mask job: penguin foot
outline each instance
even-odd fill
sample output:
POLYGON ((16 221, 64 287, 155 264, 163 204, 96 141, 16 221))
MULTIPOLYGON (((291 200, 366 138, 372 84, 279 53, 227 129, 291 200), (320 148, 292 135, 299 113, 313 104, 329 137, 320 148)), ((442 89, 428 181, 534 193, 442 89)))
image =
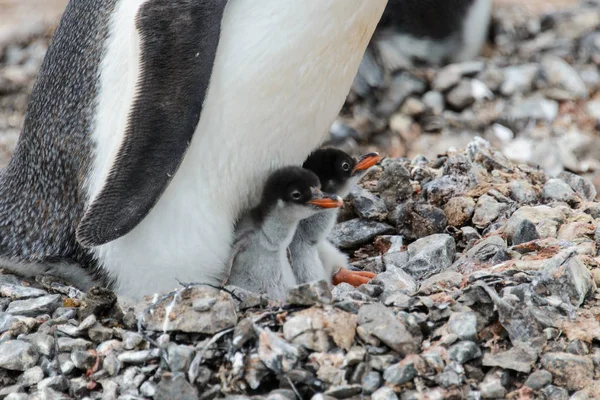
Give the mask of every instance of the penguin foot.
POLYGON ((377 275, 373 273, 365 271, 352 271, 345 268, 340 268, 333 276, 332 281, 333 285, 338 285, 342 283, 347 283, 355 287, 358 287, 362 285, 367 283, 377 275))

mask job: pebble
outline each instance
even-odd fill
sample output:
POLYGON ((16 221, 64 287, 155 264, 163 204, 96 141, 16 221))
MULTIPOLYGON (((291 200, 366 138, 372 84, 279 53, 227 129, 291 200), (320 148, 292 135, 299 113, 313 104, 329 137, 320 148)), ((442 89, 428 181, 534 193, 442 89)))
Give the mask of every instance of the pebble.
POLYGON ((549 371, 543 370, 538 370, 531 374, 527 379, 524 384, 526 386, 534 390, 539 390, 552 383, 552 375, 549 371))
POLYGON ((51 314, 59 307, 63 305, 62 297, 59 295, 51 295, 47 296, 44 296, 31 299, 14 301, 10 304, 6 311, 9 314, 33 317, 43 314, 51 314))
POLYGON ((553 384, 563 386, 568 390, 581 390, 591 385, 594 380, 594 366, 592 360, 587 357, 569 354, 570 353, 545 353, 541 359, 541 363, 544 368, 552 374, 553 378, 553 384))
POLYGON ((0 344, 0 368, 16 371, 24 371, 35 366, 39 358, 39 354, 33 345, 21 340, 10 340, 0 344))
POLYGON ((450 318, 448 324, 448 331, 457 335, 460 340, 470 340, 475 341, 477 334, 477 315, 473 312, 462 312, 458 313, 453 313, 450 318))
POLYGON ((391 233, 394 229, 387 224, 373 221, 367 221, 360 219, 353 219, 336 225, 329 236, 329 240, 337 247, 343 249, 348 249, 355 248, 368 242, 377 236, 391 233))
POLYGON ((450 347, 448 351, 448 354, 451 359, 461 364, 463 364, 474 359, 481 357, 482 353, 478 346, 474 342, 468 341, 462 341, 450 347))
POLYGON ((536 226, 532 222, 527 219, 523 219, 520 223, 516 228, 514 233, 512 237, 512 244, 517 245, 535 240, 540 239, 540 235, 537 231, 536 226))

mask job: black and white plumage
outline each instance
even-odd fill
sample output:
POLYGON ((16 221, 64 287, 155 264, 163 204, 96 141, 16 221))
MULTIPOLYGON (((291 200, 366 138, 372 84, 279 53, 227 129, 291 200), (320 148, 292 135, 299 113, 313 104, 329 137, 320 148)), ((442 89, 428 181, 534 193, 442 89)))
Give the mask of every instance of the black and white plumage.
POLYGON ((366 93, 371 88, 378 88, 383 82, 385 73, 424 65, 433 67, 471 60, 479 54, 488 36, 488 30, 491 20, 492 0, 390 0, 385 10, 377 30, 361 64, 354 88, 360 93, 366 93))
POLYGON ((228 284, 240 287, 258 293, 262 293, 277 299, 284 299, 288 289, 296 285, 296 279, 288 258, 288 247, 291 242, 299 222, 327 209, 337 209, 343 204, 342 199, 335 195, 326 194, 319 190, 320 182, 316 175, 310 171, 299 167, 286 167, 274 172, 266 182, 261 201, 257 207, 251 210, 239 223, 234 243, 228 284))
MULTIPOLYGON (((374 274, 357 271, 350 271, 346 268, 348 264, 347 257, 326 239, 337 221, 339 209, 329 209, 320 212, 300 222, 289 248, 294 272, 297 282, 301 284, 319 280, 325 280, 336 283, 346 282, 357 286, 368 281, 374 274)), ((313 172, 318 176, 324 191, 328 193, 333 193, 343 197, 347 196, 353 186, 363 177, 367 170, 379 161, 379 155, 375 153, 365 155, 358 162, 349 155, 340 150, 328 148, 318 150, 312 153, 303 164, 304 168, 313 172)))
POLYGON ((84 289, 98 282, 109 285, 119 293, 134 297, 174 288, 179 280, 216 284, 222 280, 233 236, 234 223, 244 211, 256 204, 267 175, 282 165, 300 164, 325 138, 329 128, 342 106, 367 46, 388 0, 304 0, 300 1, 208 0, 71 0, 53 39, 32 94, 24 128, 12 160, 0 177, 0 265, 23 275, 50 273, 73 280, 84 289))

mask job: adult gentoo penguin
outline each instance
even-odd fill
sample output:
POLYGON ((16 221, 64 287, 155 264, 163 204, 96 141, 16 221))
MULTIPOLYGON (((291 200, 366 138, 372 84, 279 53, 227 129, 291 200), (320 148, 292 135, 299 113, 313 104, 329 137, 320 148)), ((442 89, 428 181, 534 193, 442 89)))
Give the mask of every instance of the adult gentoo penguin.
POLYGON ((178 280, 217 283, 222 279, 233 235, 233 225, 242 212, 256 204, 268 173, 285 164, 299 164, 321 143, 344 102, 364 52, 388 0, 71 0, 57 29, 32 94, 24 128, 12 159, 0 178, 0 265, 22 274, 50 273, 69 278, 85 288, 94 283, 87 273, 91 270, 119 293, 134 297, 175 287, 178 280))

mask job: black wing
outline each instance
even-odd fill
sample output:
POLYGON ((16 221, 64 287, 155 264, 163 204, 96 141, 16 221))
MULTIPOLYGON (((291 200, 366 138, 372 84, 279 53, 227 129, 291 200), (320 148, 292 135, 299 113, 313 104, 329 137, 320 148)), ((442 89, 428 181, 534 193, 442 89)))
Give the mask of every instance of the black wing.
POLYGON ((130 114, 124 140, 115 160, 108 178, 98 196, 93 201, 77 228, 77 239, 83 246, 97 246, 114 240, 130 232, 150 211, 157 202, 179 167, 191 141, 199 120, 209 84, 220 36, 222 17, 228 0, 151 0, 142 6, 138 14, 136 23, 141 37, 141 74, 138 84, 137 96, 130 114))

